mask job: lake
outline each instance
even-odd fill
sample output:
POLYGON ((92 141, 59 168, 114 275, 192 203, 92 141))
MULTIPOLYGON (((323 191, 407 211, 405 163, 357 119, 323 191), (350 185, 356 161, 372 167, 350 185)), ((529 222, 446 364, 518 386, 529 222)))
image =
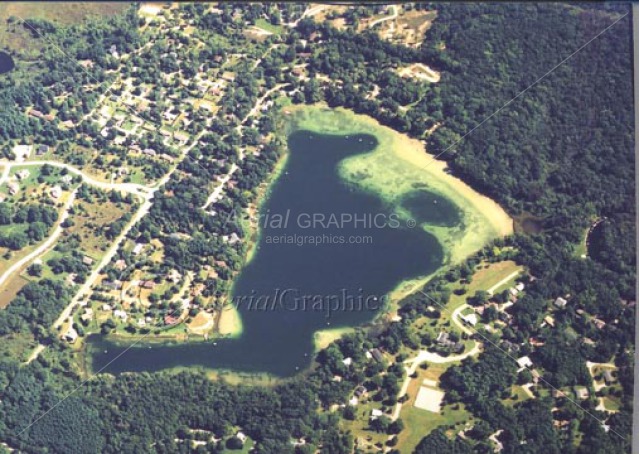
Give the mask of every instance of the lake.
MULTIPOLYGON (((382 308, 385 295, 404 280, 429 275, 442 265, 444 254, 435 237, 395 214, 394 207, 385 205, 377 195, 364 192, 341 180, 338 174, 338 165, 344 158, 368 152, 377 147, 376 137, 366 134, 343 136, 327 135, 301 130, 293 133, 288 137, 289 156, 281 174, 274 183, 262 207, 258 248, 237 279, 231 296, 243 319, 243 333, 240 338, 188 344, 137 346, 128 349, 95 335, 89 343, 93 370, 114 373, 129 371, 153 371, 165 368, 192 366, 248 372, 264 372, 283 377, 309 366, 314 350, 313 335, 317 330, 360 325, 372 321, 382 308)), ((449 201, 419 188, 401 201, 401 212, 410 212, 419 223, 429 221, 439 225, 454 225, 460 222, 460 215, 449 201)))
POLYGON ((14 61, 10 55, 4 52, 0 51, 0 74, 8 73, 9 72, 14 69, 15 65, 14 61))

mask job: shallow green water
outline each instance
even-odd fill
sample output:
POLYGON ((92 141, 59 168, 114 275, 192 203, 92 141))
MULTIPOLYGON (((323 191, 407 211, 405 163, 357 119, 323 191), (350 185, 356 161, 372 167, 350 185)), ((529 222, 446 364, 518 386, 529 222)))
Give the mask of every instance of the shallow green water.
MULTIPOLYGON (((238 277, 232 296, 242 316, 244 331, 239 339, 224 339, 206 343, 134 347, 125 352, 126 348, 94 336, 89 344, 92 354, 92 369, 115 373, 127 371, 150 371, 179 366, 198 366, 249 372, 265 372, 280 376, 289 376, 309 365, 313 350, 313 333, 322 329, 359 325, 371 321, 380 311, 385 294, 404 280, 430 274, 442 265, 443 251, 434 237, 419 228, 409 228, 407 219, 397 218, 391 207, 385 206, 376 195, 362 192, 340 180, 336 166, 346 157, 370 151, 377 145, 376 139, 370 135, 332 136, 298 130, 289 136, 290 156, 280 178, 275 183, 262 209, 261 235, 256 254, 238 277), (322 244, 308 244, 312 240, 320 240, 322 244)), ((411 212, 418 222, 430 221, 438 225, 455 225, 461 216, 450 202, 420 188, 402 201, 402 210, 411 212)))

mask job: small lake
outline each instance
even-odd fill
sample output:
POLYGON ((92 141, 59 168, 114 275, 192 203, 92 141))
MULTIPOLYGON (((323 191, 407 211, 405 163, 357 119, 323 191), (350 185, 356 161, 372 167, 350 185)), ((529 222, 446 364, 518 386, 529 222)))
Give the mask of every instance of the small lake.
MULTIPOLYGON (((256 254, 237 279, 232 295, 243 319, 243 334, 240 338, 188 344, 141 346, 129 348, 93 335, 90 343, 92 369, 113 373, 132 371, 153 371, 165 368, 191 366, 249 372, 264 372, 279 376, 290 376, 310 365, 314 350, 313 335, 317 330, 360 325, 372 321, 381 309, 385 295, 405 280, 431 274, 442 264, 443 252, 436 238, 394 214, 393 207, 385 205, 379 197, 359 190, 341 180, 338 174, 338 164, 345 158, 373 150, 378 143, 373 135, 334 136, 302 131, 293 132, 288 139, 290 154, 279 178, 275 181, 263 206, 260 223, 261 233, 256 254)), ((449 201, 420 188, 401 201, 402 210, 411 212, 418 222, 429 220, 438 225, 456 225, 461 215, 449 201)))
POLYGON ((7 73, 14 69, 15 65, 14 61, 10 55, 4 52, 0 51, 0 74, 1 74, 7 73))

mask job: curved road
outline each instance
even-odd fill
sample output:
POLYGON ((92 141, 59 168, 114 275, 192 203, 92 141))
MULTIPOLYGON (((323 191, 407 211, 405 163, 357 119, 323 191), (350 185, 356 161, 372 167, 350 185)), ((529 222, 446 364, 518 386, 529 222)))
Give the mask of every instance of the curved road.
POLYGON ((37 248, 29 254, 16 262, 4 272, 0 278, 0 286, 15 272, 19 270, 32 260, 34 260, 43 254, 54 245, 55 241, 63 231, 62 224, 67 218, 69 214, 69 210, 73 203, 76 196, 77 189, 70 194, 69 198, 64 207, 63 212, 55 229, 46 240, 37 248))
POLYGON ((22 167, 27 166, 38 166, 49 165, 53 167, 62 168, 66 169, 70 172, 81 177, 85 183, 106 190, 118 190, 138 195, 144 197, 149 190, 147 187, 139 184, 129 183, 108 183, 97 180, 87 175, 80 170, 68 164, 52 161, 44 160, 46 161, 29 161, 18 163, 4 162, 0 163, 4 166, 4 171, 0 181, 0 185, 7 179, 11 167, 16 166, 22 167))
POLYGON ((376 25, 383 22, 397 18, 398 14, 398 10, 396 5, 390 5, 390 7, 393 11, 393 13, 389 16, 384 17, 373 21, 369 24, 369 28, 373 28, 376 25))

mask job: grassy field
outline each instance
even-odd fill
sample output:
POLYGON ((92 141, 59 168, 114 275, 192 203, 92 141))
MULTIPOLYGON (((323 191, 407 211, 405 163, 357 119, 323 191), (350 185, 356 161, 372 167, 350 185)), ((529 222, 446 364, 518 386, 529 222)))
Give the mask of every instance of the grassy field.
POLYGON ((458 430, 472 417, 463 405, 444 405, 439 414, 418 408, 414 406, 416 396, 425 378, 437 382, 439 378, 451 364, 431 364, 426 370, 417 368, 418 377, 412 380, 407 392, 410 399, 403 404, 400 418, 404 421, 405 429, 399 434, 397 448, 402 452, 412 452, 420 441, 433 430, 440 426, 458 425, 458 430))
POLYGON ((475 273, 470 284, 473 290, 487 290, 499 284, 494 293, 497 293, 512 286, 517 276, 515 276, 500 284, 505 278, 512 275, 513 273, 522 271, 523 267, 510 260, 489 264, 481 264, 482 268, 475 273))
POLYGON ((110 241, 101 232, 106 229, 114 222, 131 209, 131 207, 123 203, 119 206, 109 201, 105 202, 94 197, 93 201, 80 200, 76 202, 74 207, 75 213, 71 218, 75 224, 68 228, 65 236, 76 234, 81 238, 81 246, 82 250, 95 259, 99 259, 110 244, 110 241))
POLYGON ((315 349, 318 351, 326 348, 332 343, 343 336, 355 332, 355 328, 351 327, 341 327, 343 328, 324 329, 326 330, 317 331, 314 335, 314 341, 315 349))
POLYGON ((409 215, 399 209, 400 201, 418 188, 427 190, 453 203, 462 216, 462 222, 452 228, 423 223, 421 227, 435 236, 445 249, 447 263, 458 263, 493 239, 513 232, 512 219, 493 201, 475 191, 463 182, 447 173, 445 163, 434 159, 425 152, 422 143, 383 126, 370 117, 355 114, 348 110, 301 106, 289 108, 292 129, 305 129, 321 133, 345 135, 359 133, 367 133, 376 137, 379 144, 372 152, 350 157, 342 161, 339 170, 344 180, 361 189, 375 193, 405 216, 409 215))
POLYGON ((277 26, 272 24, 266 20, 262 18, 256 20, 256 26, 271 33, 276 34, 276 35, 281 34, 282 30, 282 26, 277 26))

